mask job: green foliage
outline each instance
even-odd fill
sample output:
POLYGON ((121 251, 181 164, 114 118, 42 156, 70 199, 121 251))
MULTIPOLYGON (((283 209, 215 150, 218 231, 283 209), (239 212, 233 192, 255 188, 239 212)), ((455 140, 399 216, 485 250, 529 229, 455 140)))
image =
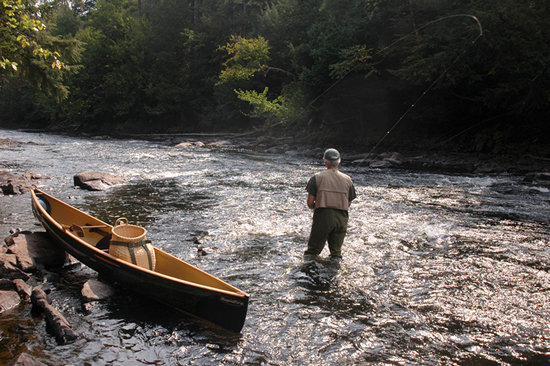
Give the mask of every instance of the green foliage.
POLYGON ((76 42, 63 40, 46 33, 46 17, 49 13, 53 3, 47 2, 37 5, 29 1, 17 0, 3 0, 0 4, 0 69, 3 76, 21 76, 39 91, 52 96, 59 100, 67 97, 68 91, 62 80, 74 69, 66 61, 77 60, 79 56, 80 45, 76 42))
POLYGON ((261 117, 272 116, 280 118, 284 116, 285 110, 282 104, 283 98, 280 96, 272 101, 268 101, 267 96, 268 88, 266 87, 262 93, 258 93, 255 91, 249 91, 235 90, 239 98, 240 99, 249 103, 254 106, 254 110, 249 116, 256 118, 261 117))
MULTIPOLYGON (((346 76, 353 71, 361 71, 371 69, 372 55, 371 57, 372 50, 367 50, 365 45, 357 45, 341 50, 340 54, 343 61, 330 66, 331 72, 331 77, 338 79, 340 79, 346 76)), ((366 75, 370 77, 370 74, 366 75)))
POLYGON ((219 83, 224 83, 244 80, 248 80, 258 72, 267 70, 266 64, 269 59, 269 46, 267 41, 261 36, 255 39, 247 39, 240 37, 231 36, 230 43, 219 48, 229 54, 229 59, 223 63, 224 69, 221 71, 219 83))
POLYGON ((253 106, 253 110, 248 116, 255 118, 261 118, 266 120, 270 124, 275 122, 288 120, 291 116, 289 114, 290 109, 286 100, 283 96, 279 96, 270 102, 268 99, 268 89, 267 86, 261 94, 255 91, 249 91, 235 90, 239 99, 249 103, 253 106))
POLYGON ((413 141, 420 147, 438 141, 476 150, 503 152, 529 140, 544 144, 550 107, 550 11, 547 0, 451 1, 415 0, 274 0, 212 1, 72 0, 70 4, 24 0, 2 0, 0 7, 0 71, 7 82, 1 89, 0 120, 52 125, 89 131, 127 131, 151 132, 248 129, 261 120, 265 131, 284 125, 284 131, 326 140, 352 141, 373 144, 391 128, 392 147, 413 141), (21 80, 27 80, 32 90, 21 87, 21 80), (482 38, 477 21, 483 26, 482 38))

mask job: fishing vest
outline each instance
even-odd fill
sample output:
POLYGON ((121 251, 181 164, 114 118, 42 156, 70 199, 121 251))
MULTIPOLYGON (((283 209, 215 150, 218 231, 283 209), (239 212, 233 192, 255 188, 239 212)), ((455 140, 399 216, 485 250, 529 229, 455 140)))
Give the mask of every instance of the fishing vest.
POLYGON ((317 188, 317 192, 315 200, 315 208, 333 208, 347 211, 349 207, 349 192, 352 185, 352 181, 350 177, 340 172, 336 169, 328 169, 315 175, 316 184, 317 188))

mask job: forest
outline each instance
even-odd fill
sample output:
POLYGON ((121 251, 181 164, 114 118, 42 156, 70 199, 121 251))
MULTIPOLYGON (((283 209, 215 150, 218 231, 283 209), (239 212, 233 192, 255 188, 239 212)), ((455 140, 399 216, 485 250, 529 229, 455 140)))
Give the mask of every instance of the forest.
POLYGON ((4 0, 0 5, 0 128, 39 129, 79 134, 131 135, 221 132, 294 137, 311 141, 340 143, 367 148, 379 144, 392 149, 441 149, 504 154, 509 152, 550 156, 550 0, 124 0, 4 0))

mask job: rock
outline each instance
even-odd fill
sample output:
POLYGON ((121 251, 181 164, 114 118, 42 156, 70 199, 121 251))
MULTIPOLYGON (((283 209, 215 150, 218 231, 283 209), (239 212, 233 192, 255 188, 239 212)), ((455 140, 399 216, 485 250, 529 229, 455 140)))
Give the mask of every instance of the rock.
POLYGON ((37 360, 32 356, 28 354, 24 353, 21 353, 6 365, 9 366, 46 366, 45 364, 37 360))
POLYGON ((17 267, 18 263, 17 261, 17 257, 15 254, 8 252, 4 253, 0 253, 0 262, 2 262, 7 265, 9 265, 8 264, 12 266, 17 267))
POLYGON ((43 232, 38 232, 34 233, 28 232, 18 232, 6 238, 5 241, 8 246, 8 251, 16 255, 19 268, 26 272, 35 271, 39 265, 49 268, 62 266, 66 258, 66 254, 63 249, 53 243, 47 233, 43 232))
POLYGON ((50 179, 50 177, 46 176, 42 176, 39 174, 27 172, 21 177, 15 175, 11 173, 4 171, 0 171, 0 188, 4 195, 10 195, 21 194, 26 193, 29 189, 31 185, 33 180, 50 179))
POLYGON ((21 270, 17 265, 17 257, 13 254, 0 254, 0 275, 5 279, 22 279, 26 281, 31 277, 21 270))
POLYGON ((218 140, 220 141, 213 142, 208 144, 208 146, 216 147, 220 147, 227 146, 231 145, 231 142, 226 140, 218 140))
POLYGON ((20 279, 15 279, 14 281, 13 279, 13 284, 15 287, 17 292, 22 300, 27 301, 29 301, 32 293, 32 290, 30 286, 24 281, 20 279))
POLYGON ((524 178, 525 183, 526 182, 532 182, 530 183, 543 181, 545 182, 550 181, 550 173, 542 172, 530 172, 529 174, 528 172, 524 178))
POLYGON ((381 161, 372 162, 369 167, 376 168, 389 168, 393 166, 393 165, 390 161, 385 160, 381 161))
POLYGON ((19 147, 23 145, 23 143, 15 140, 9 139, 10 138, 4 139, 0 138, 0 147, 19 147))
POLYGON ((30 186, 30 182, 26 179, 22 177, 19 177, 11 173, 4 171, 0 171, 0 188, 4 195, 10 195, 21 194, 25 193, 29 190, 30 186))
POLYGON ((14 308, 20 304, 21 300, 19 294, 15 291, 10 291, 0 290, 0 314, 1 314, 9 310, 14 308))
POLYGON ((47 180, 52 178, 48 176, 44 176, 40 174, 29 172, 27 172, 23 174, 23 178, 27 179, 28 181, 39 180, 47 180))
POLYGON ((11 280, 4 278, 0 278, 0 290, 12 290, 14 289, 14 285, 12 281, 13 280, 11 280))
POLYGON ((265 150, 266 153, 279 154, 285 153, 286 149, 286 147, 284 146, 273 146, 275 147, 271 147, 265 150))
POLYGON ((104 300, 114 295, 116 291, 112 287, 97 280, 91 279, 85 283, 82 289, 81 294, 84 302, 90 302, 95 301, 104 300))
POLYGON ((92 171, 85 171, 74 176, 74 186, 79 187, 92 191, 100 191, 105 190, 115 185, 123 184, 127 182, 122 178, 109 173, 98 172, 92 171))
POLYGON ((55 336, 58 343, 61 344, 66 344, 75 341, 78 337, 64 316, 56 309, 50 305, 46 293, 40 288, 38 287, 32 290, 31 301, 33 305, 33 312, 45 312, 46 326, 47 331, 55 336))
POLYGON ((40 274, 42 282, 48 282, 53 284, 57 284, 62 282, 61 277, 57 274, 56 273, 43 270, 44 271, 40 271, 40 274))
POLYGON ((202 147, 206 145, 202 142, 198 141, 184 141, 186 142, 182 142, 175 146, 176 148, 193 147, 202 147))

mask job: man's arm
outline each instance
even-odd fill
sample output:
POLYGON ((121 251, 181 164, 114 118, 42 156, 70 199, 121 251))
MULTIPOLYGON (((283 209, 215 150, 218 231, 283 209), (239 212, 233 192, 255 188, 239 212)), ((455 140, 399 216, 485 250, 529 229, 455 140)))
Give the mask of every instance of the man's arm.
POLYGON ((311 209, 314 209, 315 207, 315 201, 316 197, 310 194, 308 194, 307 202, 307 206, 311 209))

